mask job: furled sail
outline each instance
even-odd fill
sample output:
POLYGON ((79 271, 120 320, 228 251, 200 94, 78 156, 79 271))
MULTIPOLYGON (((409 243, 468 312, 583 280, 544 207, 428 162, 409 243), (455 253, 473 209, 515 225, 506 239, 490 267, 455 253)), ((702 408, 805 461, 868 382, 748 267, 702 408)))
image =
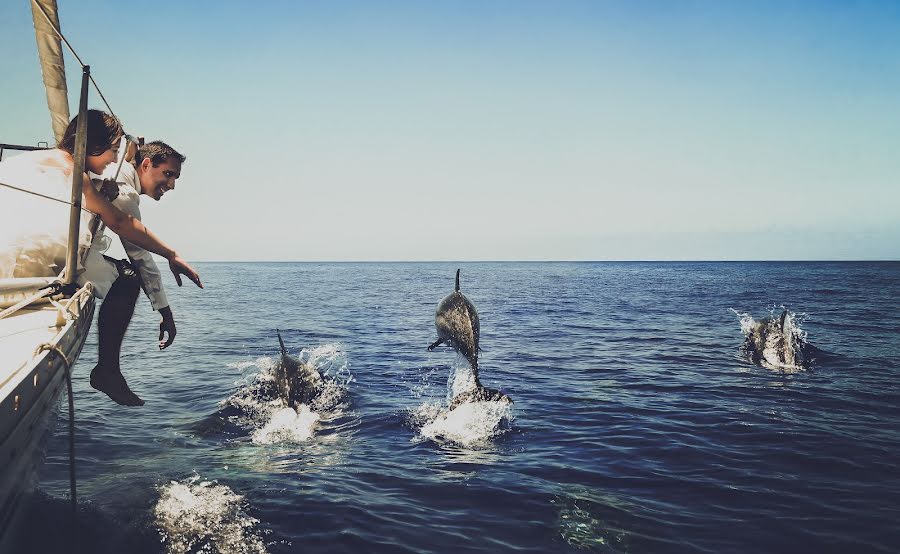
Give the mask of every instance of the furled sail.
POLYGON ((32 0, 32 13, 38 50, 55 139, 59 142, 69 122, 69 110, 65 72, 61 41, 51 24, 59 29, 58 9, 56 0, 32 0))

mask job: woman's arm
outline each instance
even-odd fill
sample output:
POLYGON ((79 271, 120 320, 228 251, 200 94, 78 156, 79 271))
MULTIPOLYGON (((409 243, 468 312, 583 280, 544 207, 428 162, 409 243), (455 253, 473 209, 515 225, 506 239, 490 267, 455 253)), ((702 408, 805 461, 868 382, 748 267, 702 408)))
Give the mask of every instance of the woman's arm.
POLYGON ((195 283, 202 288, 202 284, 196 271, 182 259, 178 255, 175 251, 158 238, 137 219, 123 212, 114 206, 104 197, 95 190, 88 176, 84 175, 83 189, 85 208, 99 215, 105 225, 121 237, 144 249, 157 254, 166 258, 179 286, 181 286, 181 274, 186 276, 195 283))

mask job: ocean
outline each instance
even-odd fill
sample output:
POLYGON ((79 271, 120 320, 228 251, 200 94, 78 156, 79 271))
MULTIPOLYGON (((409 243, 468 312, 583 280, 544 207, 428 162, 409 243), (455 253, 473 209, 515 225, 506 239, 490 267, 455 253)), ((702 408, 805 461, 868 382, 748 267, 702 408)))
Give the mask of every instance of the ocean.
POLYGON ((158 351, 158 317, 142 296, 123 348, 122 368, 133 389, 147 401, 142 408, 119 407, 89 386, 87 377, 97 358, 95 328, 74 370, 79 508, 78 528, 69 523, 67 415, 61 410, 35 495, 24 508, 30 516, 22 552, 161 553, 212 552, 898 552, 900 538, 900 263, 732 262, 462 263, 197 263, 206 289, 168 287, 179 332, 172 348, 158 351), (461 289, 477 307, 481 321, 480 381, 503 390, 515 403, 471 404, 448 413, 448 394, 468 378, 466 363, 447 348, 425 351, 435 338, 434 307, 453 288, 455 269, 461 268, 461 289), (742 352, 741 318, 777 315, 786 308, 821 355, 809 369, 771 369, 752 364, 742 352), (288 350, 326 374, 330 388, 320 403, 293 412, 261 393, 279 353, 276 329, 281 329, 288 350))

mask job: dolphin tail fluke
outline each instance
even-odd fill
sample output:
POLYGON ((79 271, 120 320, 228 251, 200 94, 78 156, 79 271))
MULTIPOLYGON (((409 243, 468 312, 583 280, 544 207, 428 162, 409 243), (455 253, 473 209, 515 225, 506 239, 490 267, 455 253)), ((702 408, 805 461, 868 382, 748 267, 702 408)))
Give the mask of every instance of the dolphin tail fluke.
POLYGON ((278 329, 276 329, 276 331, 280 345, 282 355, 286 355, 287 354, 285 346, 283 342, 283 340, 278 329))
POLYGON ((459 293, 460 287, 460 269, 457 269, 456 275, 455 286, 455 291, 459 293))

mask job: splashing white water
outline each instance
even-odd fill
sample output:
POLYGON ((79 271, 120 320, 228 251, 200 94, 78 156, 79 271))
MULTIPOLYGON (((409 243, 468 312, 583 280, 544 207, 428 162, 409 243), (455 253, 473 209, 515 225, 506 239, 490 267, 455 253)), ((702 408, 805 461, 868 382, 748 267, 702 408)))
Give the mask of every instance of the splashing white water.
POLYGON ((504 430, 501 424, 511 419, 510 404, 504 401, 484 401, 480 402, 466 402, 450 410, 441 411, 437 417, 422 427, 420 432, 423 437, 439 442, 450 442, 464 446, 471 447, 489 444, 492 439, 502 434, 504 430))
MULTIPOLYGON (((491 441, 505 432, 513 418, 510 403, 506 401, 481 401, 477 402, 464 402, 451 410, 438 403, 425 403, 410 412, 410 421, 415 426, 420 427, 420 437, 440 443, 452 443, 467 447, 482 447, 490 445, 491 441)), ((470 367, 456 367, 451 373, 448 379, 448 388, 447 401, 448 405, 459 395, 475 388, 475 377, 470 367)))
POLYGON ((311 439, 322 417, 338 417, 341 413, 341 405, 346 395, 347 387, 353 380, 345 354, 337 344, 326 344, 314 348, 304 349, 296 356, 301 362, 315 367, 324 377, 322 388, 309 405, 300 404, 295 411, 275 392, 274 375, 279 363, 278 357, 263 357, 251 362, 245 361, 233 363, 228 366, 243 371, 258 369, 237 382, 240 388, 236 393, 222 403, 222 407, 230 406, 238 409, 240 414, 232 417, 235 423, 251 429, 251 439, 254 444, 265 445, 281 443, 298 443, 311 439))
POLYGON ((476 389, 475 375, 469 366, 457 368, 451 372, 448 378, 447 395, 447 399, 448 403, 458 396, 464 393, 476 389))
POLYGON ((275 410, 267 423, 252 434, 252 443, 261 445, 281 443, 298 443, 306 441, 312 437, 320 417, 318 413, 311 411, 307 405, 301 403, 296 409, 285 407, 275 410))
POLYGON ((258 526, 259 521, 245 513, 248 505, 242 496, 235 493, 227 486, 203 480, 197 475, 183 481, 173 481, 159 487, 160 498, 154 509, 155 523, 168 554, 207 553, 266 553, 267 549, 258 526))
MULTIPOLYGON (((769 369, 788 370, 800 370, 805 369, 800 365, 782 362, 778 353, 784 348, 781 342, 784 337, 791 341, 791 348, 795 351, 799 351, 807 339, 807 332, 801 328, 801 323, 808 314, 791 312, 784 306, 774 306, 769 307, 768 325, 773 326, 779 318, 781 313, 785 313, 783 332, 772 332, 766 334, 764 347, 760 355, 760 363, 769 369)), ((741 312, 731 308, 732 312, 739 318, 741 330, 745 337, 750 337, 756 327, 762 323, 766 318, 759 321, 755 320, 749 313, 741 312)))

